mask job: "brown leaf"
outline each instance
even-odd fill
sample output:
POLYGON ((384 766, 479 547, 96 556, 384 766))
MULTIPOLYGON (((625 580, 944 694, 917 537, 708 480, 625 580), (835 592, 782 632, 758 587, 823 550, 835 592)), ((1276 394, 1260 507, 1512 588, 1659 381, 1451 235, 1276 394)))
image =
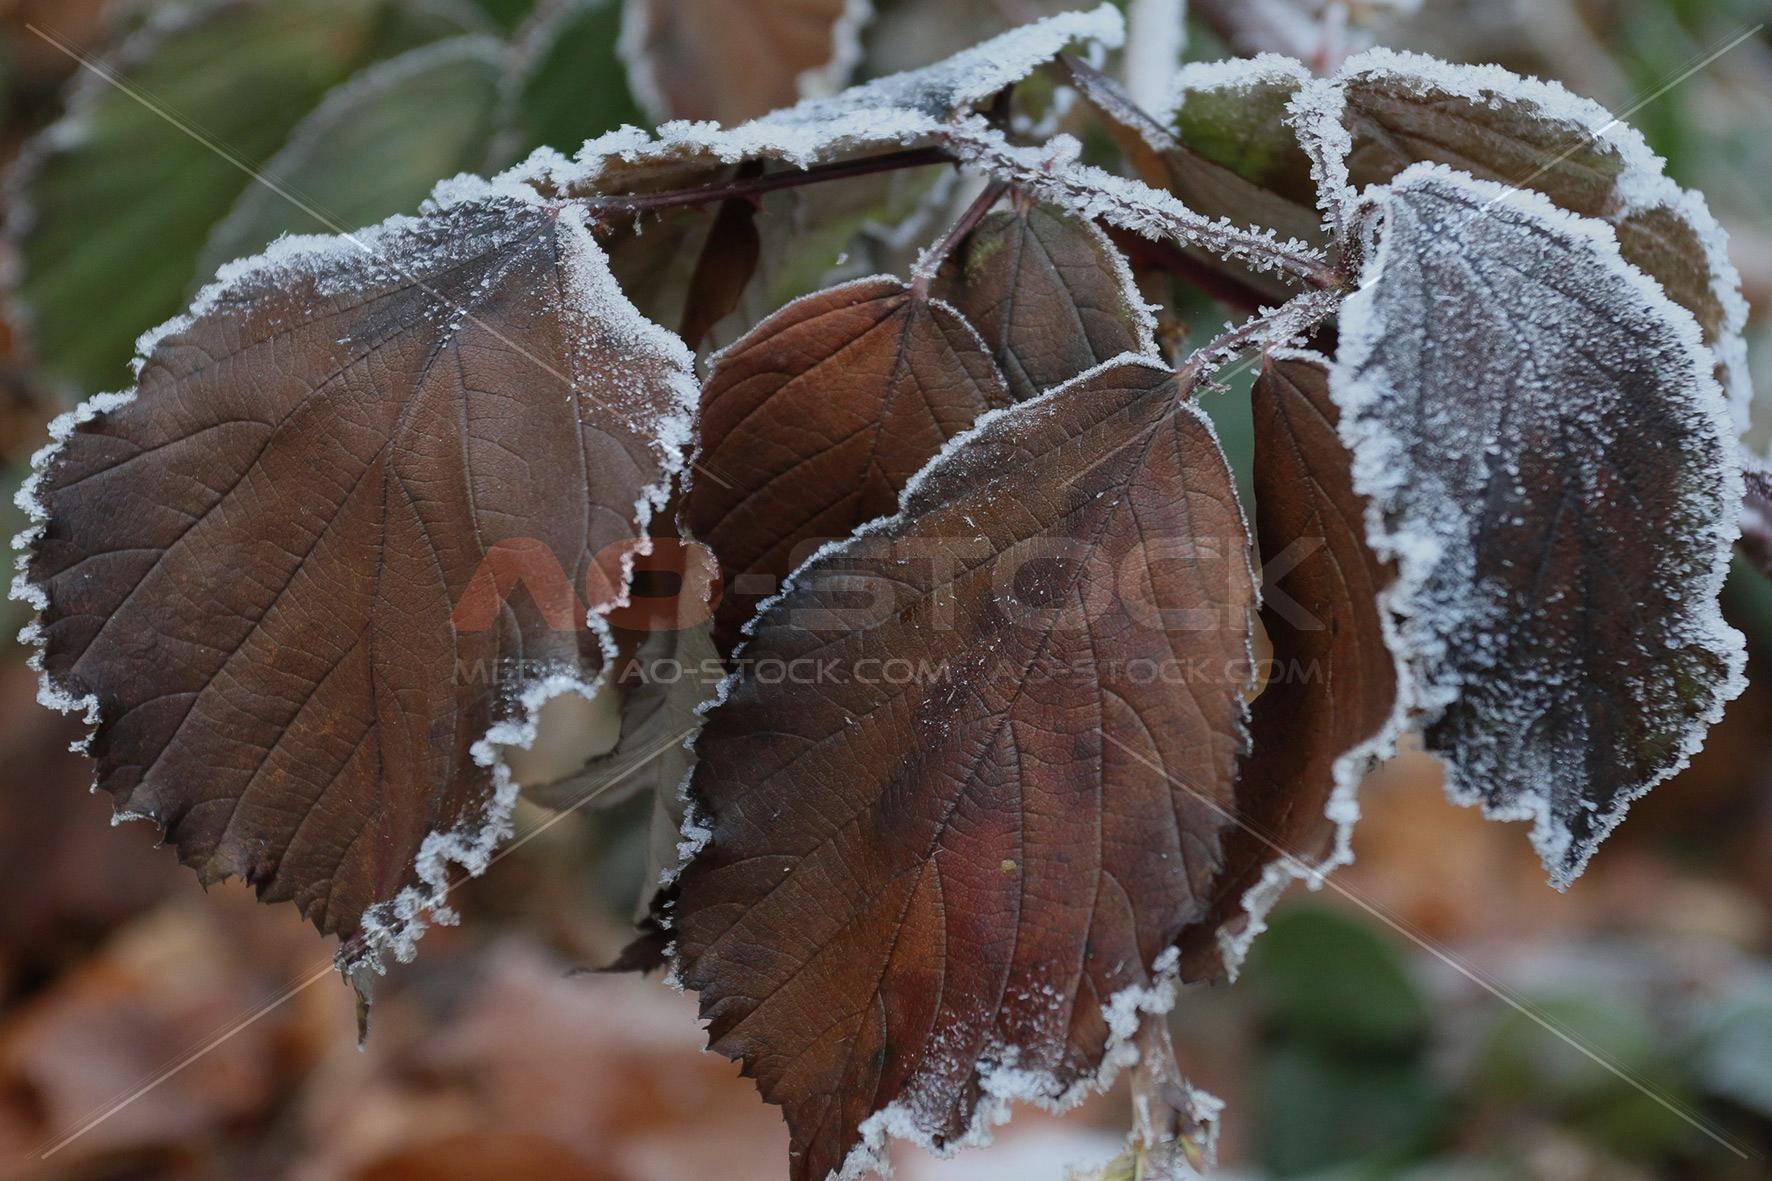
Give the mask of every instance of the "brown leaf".
POLYGON ((856 33, 857 18, 848 0, 628 0, 626 19, 639 36, 624 47, 637 92, 658 117, 733 123, 791 105, 800 98, 804 78, 812 75, 823 88, 838 89, 850 71, 842 45, 856 33))
POLYGON ((726 574, 726 594, 717 614, 716 638, 728 652, 759 601, 779 590, 779 582, 825 540, 847 536, 858 524, 893 512, 905 482, 951 438, 969 427, 982 412, 1009 402, 1002 378, 978 334, 948 306, 919 297, 898 279, 877 277, 834 287, 787 306, 720 355, 702 393, 701 447, 684 514, 689 531, 712 547, 726 574))
POLYGON ((44 670, 62 705, 95 709, 98 780, 126 814, 154 819, 206 882, 240 874, 268 901, 293 900, 322 931, 347 938, 346 961, 375 963, 384 949, 407 955, 427 911, 441 904, 451 861, 477 871, 500 836, 514 792, 497 748, 527 744, 526 722, 547 696, 592 691, 604 657, 587 615, 611 607, 622 593, 622 554, 636 545, 677 464, 693 391, 688 352, 624 301, 577 209, 521 200, 488 187, 419 220, 397 219, 348 239, 301 240, 234 274, 152 346, 134 394, 98 400, 65 426, 33 489, 42 526, 30 547, 27 577, 41 599, 44 670))
POLYGON ((1025 401, 1124 353, 1155 354, 1152 320, 1122 256, 1099 228, 1044 206, 1018 202, 1016 209, 991 214, 969 235, 961 252, 945 267, 935 292, 953 304, 987 341, 1016 401, 1025 401))
POLYGON ((762 619, 728 699, 709 716, 691 789, 691 824, 705 824, 708 842, 684 873, 674 914, 683 980, 699 991, 714 1049, 743 1060, 767 1099, 786 1108, 795 1178, 823 1178, 857 1152, 869 1160, 889 1132, 939 1146, 978 1132, 1009 1097, 1056 1102, 1098 1081, 1109 1046, 1131 1037, 1139 1008, 1165 1004, 1164 972, 1178 934, 1207 915, 1240 744, 1253 592, 1245 532, 1226 462, 1207 421, 1168 369, 1130 361, 992 417, 907 489, 902 514, 813 559, 762 619))
POLYGON ((680 334, 691 349, 699 349, 713 326, 736 309, 758 266, 761 243, 756 221, 758 207, 746 199, 721 201, 689 284, 680 334))
POLYGON ((1394 578, 1394 569, 1374 556, 1365 541, 1365 502, 1353 489, 1349 456, 1337 434, 1338 412, 1329 396, 1327 362, 1317 354, 1281 351, 1271 355, 1252 387, 1257 531, 1266 568, 1261 619, 1272 648, 1265 688, 1251 705, 1251 748, 1238 773, 1236 808, 1242 825, 1226 838, 1226 869, 1213 914, 1184 944, 1184 977, 1205 979, 1236 965, 1272 903, 1289 882, 1345 861, 1344 841, 1358 812, 1353 795, 1369 762, 1395 739, 1398 677, 1379 614, 1379 594, 1394 578))

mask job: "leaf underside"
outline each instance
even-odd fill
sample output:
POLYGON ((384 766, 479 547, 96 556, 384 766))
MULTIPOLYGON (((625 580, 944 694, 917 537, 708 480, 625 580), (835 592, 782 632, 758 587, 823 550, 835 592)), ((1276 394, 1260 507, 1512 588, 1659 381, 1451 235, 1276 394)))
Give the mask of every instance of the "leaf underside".
POLYGON ((1345 309, 1332 391, 1350 421, 1362 491, 1375 495, 1381 510, 1377 542, 1404 565, 1404 639, 1427 703, 1441 710, 1427 732, 1429 746, 1449 762, 1449 789, 1502 815, 1537 819, 1536 842, 1556 882, 1572 879, 1632 799, 1679 768, 1738 685, 1741 637, 1722 622, 1715 602, 1732 539, 1738 477, 1726 414, 1692 320, 1624 265, 1609 234, 1536 198, 1418 164, 1384 194, 1382 244, 1345 309))

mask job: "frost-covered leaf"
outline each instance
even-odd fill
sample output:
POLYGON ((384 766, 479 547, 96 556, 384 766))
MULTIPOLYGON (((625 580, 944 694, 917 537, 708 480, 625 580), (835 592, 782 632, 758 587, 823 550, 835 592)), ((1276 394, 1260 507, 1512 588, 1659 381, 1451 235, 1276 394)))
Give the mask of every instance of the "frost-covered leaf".
POLYGON ((1350 457, 1337 434, 1338 414, 1328 392, 1327 362, 1317 354, 1279 350, 1270 354, 1252 389, 1257 534, 1265 568, 1262 622, 1271 644, 1264 688, 1251 706, 1251 749, 1240 767, 1235 797, 1238 816, 1248 824, 1227 836, 1225 877, 1214 914, 1184 942, 1184 977, 1203 979, 1235 967, 1264 922, 1265 914, 1290 882, 1322 873, 1349 859, 1347 840, 1358 813, 1356 789, 1371 760, 1388 752, 1402 721, 1396 667, 1380 615, 1380 597, 1395 573, 1373 555, 1365 540, 1365 503, 1353 490, 1350 457))
POLYGON ((952 303, 988 343, 1016 401, 1024 401, 1125 353, 1155 355, 1154 323, 1122 255, 1096 226, 1082 223, 1047 207, 1018 201, 1014 209, 989 215, 968 237, 961 251, 945 267, 935 293, 952 303))
POLYGON ((1430 165, 1414 165, 1382 191, 1378 245, 1344 311, 1331 391, 1342 413, 1341 434, 1356 454, 1355 486, 1374 501, 1368 535, 1380 555, 1398 560, 1401 578, 1393 598, 1433 748, 1446 759, 1451 794, 1500 816, 1535 819, 1534 839, 1556 883, 1570 881, 1635 798, 1679 769, 1741 685, 1742 637, 1723 622, 1717 601, 1736 530, 1742 483, 1726 405, 1693 318, 1623 260, 1607 227, 1559 210, 1546 199, 1430 165))
POLYGON ((726 594, 719 608, 716 636, 728 651, 759 601, 779 590, 780 581, 822 543, 846 536, 861 523, 894 512, 901 489, 951 438, 969 428, 983 412, 1009 403, 1009 393, 986 345, 960 315, 942 302, 922 297, 897 278, 874 277, 828 289, 783 308, 718 357, 702 394, 699 451, 683 518, 692 535, 712 547, 726 575, 726 594))
POLYGON ((134 340, 144 328, 176 313, 188 299, 197 260, 212 226, 253 182, 233 161, 163 116, 167 112, 248 163, 269 158, 327 91, 367 64, 465 29, 431 7, 405 0, 245 0, 236 3, 163 7, 105 64, 110 73, 151 105, 91 73, 82 73, 64 119, 35 141, 22 158, 17 203, 7 225, 24 265, 20 287, 37 354, 49 371, 88 390, 112 387, 124 379, 134 340))
POLYGON ((327 96, 260 171, 277 185, 251 184, 211 234, 197 271, 207 277, 228 261, 258 253, 283 233, 324 233, 371 224, 394 214, 414 211, 440 178, 481 169, 486 162, 503 72, 503 46, 489 37, 455 38, 410 52, 365 70, 327 96))
POLYGON ((1200 155, 1264 189, 1309 209, 1316 205, 1316 188, 1310 173, 1311 162, 1286 122, 1288 103, 1312 75, 1300 61, 1273 54, 1261 54, 1251 59, 1189 63, 1177 74, 1168 112, 1160 112, 1181 142, 1200 155))
POLYGON ((1170 241, 1186 247, 1195 247, 1256 272, 1288 277, 1288 283, 1304 282, 1316 286, 1332 285, 1335 278, 1320 252, 1298 238, 1287 238, 1270 229, 1245 227, 1225 216, 1207 216, 1163 189, 1078 161, 1079 145, 1067 136, 1042 147, 1021 146, 976 120, 949 128, 944 145, 965 161, 1020 189, 1027 196, 1053 205, 1083 220, 1095 221, 1157 241, 1170 241))
MULTIPOLYGON (((1104 122, 1111 136, 1145 183, 1176 195, 1189 210, 1208 218, 1224 218, 1235 224, 1259 227, 1299 241, 1321 246, 1326 240, 1311 198, 1280 193, 1183 143, 1134 102, 1117 81, 1075 59, 1066 59, 1065 65, 1072 82, 1104 122)), ((1296 289, 1285 278, 1264 268, 1235 267, 1232 274, 1264 296, 1281 300, 1296 289)), ((1216 269, 1225 269, 1215 253, 1195 246, 1189 255, 1216 269)), ((1238 61, 1235 66, 1248 66, 1252 78, 1267 79, 1274 71, 1238 61)), ((1289 137, 1291 133, 1282 126, 1279 131, 1289 137)), ((1304 175, 1309 182, 1308 163, 1304 175)))
POLYGON ((1523 78, 1499 67, 1453 65, 1419 55, 1373 50, 1350 59, 1333 80, 1315 82, 1298 96, 1293 118, 1304 144, 1318 156, 1326 188, 1325 207, 1344 220, 1363 186, 1388 182, 1413 162, 1433 161, 1500 184, 1542 193, 1563 209, 1608 221, 1615 229, 1624 258, 1659 281, 1670 297, 1697 317, 1743 428, 1750 391, 1742 333, 1747 311, 1723 233, 1698 193, 1683 190, 1664 174, 1663 164, 1639 133, 1590 100, 1573 95, 1555 83, 1523 78))
POLYGON ((568 0, 547 17, 520 48, 523 57, 511 114, 511 159, 541 145, 572 152, 589 139, 625 125, 643 125, 647 120, 630 93, 626 73, 615 56, 621 17, 621 0, 568 0))
POLYGON ((714 1049, 742 1059, 767 1099, 786 1108, 797 1180, 877 1159, 889 1135, 947 1148, 978 1141, 1011 1100, 1069 1104, 1124 1064, 1140 1010, 1167 1007, 1176 936, 1208 912, 1241 740, 1254 593, 1245 529, 1226 462, 1206 418, 1166 367, 1131 358, 992 416, 925 470, 904 494, 902 513, 813 558, 759 620, 738 674, 698 740, 689 825, 707 840, 683 874, 673 915, 682 980, 699 990, 714 1049))
POLYGON ((546 204, 512 187, 455 185, 453 198, 420 219, 397 218, 352 238, 286 239, 263 258, 231 267, 191 313, 149 341, 136 391, 98 398, 59 423, 26 497, 37 521, 18 589, 42 611, 35 633, 52 703, 88 711, 100 786, 117 796, 120 814, 154 820, 206 881, 240 874, 268 901, 291 900, 323 931, 345 937, 344 966, 377 968, 385 952, 407 957, 428 913, 442 906, 452 862, 477 873, 504 832, 515 789, 499 750, 529 744, 532 715, 551 696, 592 693, 608 652, 601 616, 623 596, 627 563, 682 456, 695 394, 691 357, 676 338, 638 317, 616 287, 578 209, 546 204))
POLYGON ((1742 458, 1745 493, 1741 514, 1741 546, 1750 561, 1763 573, 1772 576, 1772 462, 1745 453, 1742 458))
POLYGON ((519 167, 514 176, 552 193, 584 195, 650 191, 693 183, 721 167, 762 160, 798 169, 895 148, 945 143, 954 121, 978 110, 1005 88, 1018 83, 1068 47, 1078 43, 1117 46, 1125 36, 1122 17, 1110 3, 1093 11, 1068 13, 1018 29, 925 68, 880 78, 828 98, 811 100, 729 129, 710 123, 673 122, 660 127, 657 137, 631 127, 588 142, 571 162, 556 153, 541 152, 519 167))
MULTIPOLYGON (((933 66, 876 80, 832 98, 808 102, 731 129, 708 123, 670 123, 654 135, 630 126, 591 141, 570 161, 554 151, 541 150, 505 175, 552 196, 600 199, 722 183, 747 168, 802 169, 901 148, 928 148, 947 142, 956 120, 964 118, 1068 47, 1078 43, 1117 44, 1124 32, 1120 15, 1110 4, 1091 12, 1074 12, 1012 32, 933 66)), ((713 224, 713 209, 699 208, 653 217, 609 218, 599 233, 622 285, 644 313, 663 324, 683 324, 690 281, 713 224)), ((794 200, 766 202, 766 213, 792 205, 794 200)), ((764 259, 771 273, 784 270, 783 260, 764 259)), ((889 181, 875 179, 876 191, 890 195, 889 181)))
POLYGON ((860 29, 872 11, 866 0, 627 0, 623 44, 634 91, 659 119, 711 120, 730 124, 791 105, 803 96, 830 93, 845 83, 859 54, 860 29))

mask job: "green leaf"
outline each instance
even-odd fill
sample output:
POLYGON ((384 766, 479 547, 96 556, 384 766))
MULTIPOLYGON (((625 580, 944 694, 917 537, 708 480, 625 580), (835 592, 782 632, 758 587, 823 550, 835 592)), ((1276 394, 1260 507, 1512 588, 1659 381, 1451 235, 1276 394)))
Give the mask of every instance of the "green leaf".
POLYGON ((70 102, 69 115, 38 140, 22 179, 21 197, 30 214, 21 220, 22 299, 30 315, 37 353, 48 373, 89 389, 121 385, 137 334, 180 311, 209 230, 252 181, 240 165, 255 166, 278 149, 296 124, 332 88, 369 63, 463 29, 461 23, 436 9, 398 0, 261 0, 209 4, 196 17, 154 18, 107 66, 127 92, 87 73, 70 102))
POLYGON ((226 261, 256 254, 282 233, 319 233, 353 230, 396 213, 412 212, 440 179, 483 167, 498 102, 503 59, 502 46, 490 37, 470 36, 437 43, 378 64, 329 94, 262 170, 277 186, 251 184, 212 234, 198 268, 200 282, 226 261))
POLYGON ((1511 1011, 1496 1026, 1478 1060, 1478 1075, 1489 1091, 1510 1098, 1516 1106, 1539 1117, 1555 1119, 1590 1142, 1629 1159, 1648 1161, 1673 1151, 1693 1135, 1687 1120, 1630 1079, 1639 1079, 1676 1105, 1690 1105, 1686 1073, 1661 1045, 1653 1018, 1637 1006, 1583 995, 1540 999, 1532 1003, 1537 1019, 1511 1011), (1581 1048, 1570 1044, 1551 1030, 1562 1031, 1581 1048))
POLYGON ((1318 906, 1289 907, 1272 920, 1267 932, 1255 942, 1244 974, 1277 1028, 1290 1036, 1330 1049, 1352 1052, 1402 1052, 1417 1046, 1427 1032, 1429 1016, 1425 1002, 1396 951, 1360 922, 1318 906))
POLYGON ((1180 141, 1201 155, 1252 182, 1308 207, 1315 203, 1315 187, 1310 175, 1310 162, 1287 123, 1287 107, 1306 75, 1283 67, 1248 63, 1239 71, 1216 65, 1183 73, 1171 122, 1180 141))
POLYGON ((1257 1148, 1263 1166, 1276 1177, 1298 1177, 1342 1165, 1346 1178, 1370 1181, 1421 1157, 1430 1149, 1445 1123, 1449 1107, 1422 1065, 1409 1061, 1349 1059, 1310 1045, 1290 1043, 1269 1051, 1258 1065, 1256 1085, 1258 1097, 1257 1148))
POLYGON ((547 145, 571 156, 587 139, 626 124, 651 125, 630 93, 626 68, 616 56, 622 17, 618 0, 574 0, 540 28, 529 47, 513 114, 513 145, 508 158, 519 158, 535 147, 547 145))
POLYGON ((466 0, 466 2, 481 10, 500 31, 509 32, 516 30, 523 20, 529 16, 535 7, 535 0, 466 0))

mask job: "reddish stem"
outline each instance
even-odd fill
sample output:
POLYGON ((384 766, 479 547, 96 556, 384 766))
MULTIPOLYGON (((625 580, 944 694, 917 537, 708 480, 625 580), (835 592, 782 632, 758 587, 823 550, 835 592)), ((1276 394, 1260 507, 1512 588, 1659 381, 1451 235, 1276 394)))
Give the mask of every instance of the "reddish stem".
POLYGON ((778 172, 716 185, 644 194, 585 197, 578 199, 596 215, 636 215, 720 202, 737 198, 756 198, 771 192, 873 174, 956 162, 945 148, 931 146, 906 150, 803 170, 778 172))
POLYGON ((1174 276, 1195 287, 1212 299, 1246 312, 1257 312, 1266 301, 1262 293, 1230 276, 1224 274, 1190 256, 1175 242, 1168 240, 1157 241, 1098 220, 1097 224, 1117 247, 1137 264, 1174 276))
POLYGON ((914 299, 923 300, 927 298, 930 285, 944 262, 1010 189, 1010 183, 1000 180, 992 180, 938 242, 921 255, 913 269, 911 286, 914 299))

